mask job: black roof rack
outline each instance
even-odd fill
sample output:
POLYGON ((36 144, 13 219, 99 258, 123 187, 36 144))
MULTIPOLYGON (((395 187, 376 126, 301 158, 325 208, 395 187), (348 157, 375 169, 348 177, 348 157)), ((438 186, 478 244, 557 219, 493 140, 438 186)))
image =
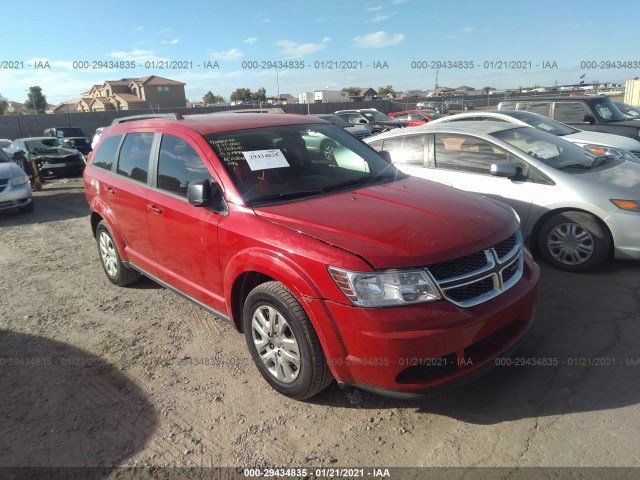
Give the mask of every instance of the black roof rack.
POLYGON ((181 120, 185 118, 179 113, 167 113, 165 114, 150 114, 136 115, 118 118, 114 119, 110 125, 115 125, 126 122, 147 119, 164 119, 181 120))

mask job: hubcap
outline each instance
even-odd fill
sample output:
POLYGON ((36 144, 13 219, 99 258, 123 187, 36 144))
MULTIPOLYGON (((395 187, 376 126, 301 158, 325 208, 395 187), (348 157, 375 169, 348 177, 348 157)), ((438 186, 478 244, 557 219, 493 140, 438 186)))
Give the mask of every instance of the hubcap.
POLYGON ((106 271, 111 277, 115 277, 118 272, 117 256, 115 247, 109 235, 104 232, 100 232, 99 245, 101 258, 106 271))
POLYGON ((332 159, 334 152, 334 147, 332 144, 328 143, 323 146, 323 154, 325 158, 325 159, 330 160, 332 159))
POLYGON ((255 310, 252 319, 252 337, 257 351, 263 363, 271 375, 282 383, 290 383, 296 380, 300 371, 300 350, 292 329, 280 312, 272 306, 262 305, 255 310))
POLYGON ((579 225, 572 223, 563 223, 555 227, 549 234, 547 238, 547 248, 550 254, 558 261, 566 265, 578 265, 587 261, 594 254, 595 242, 590 232, 579 225))

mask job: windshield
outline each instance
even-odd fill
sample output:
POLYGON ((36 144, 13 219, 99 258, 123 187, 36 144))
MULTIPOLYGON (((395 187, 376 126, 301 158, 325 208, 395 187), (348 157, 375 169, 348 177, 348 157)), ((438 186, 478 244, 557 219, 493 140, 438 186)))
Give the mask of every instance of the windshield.
POLYGON ((508 129, 493 133, 492 136, 500 139, 544 163, 554 168, 561 170, 567 168, 591 168, 594 164, 597 155, 591 153, 586 150, 553 135, 528 127, 519 127, 521 128, 508 129))
POLYGON ((77 128, 70 127, 68 128, 60 128, 56 129, 56 135, 58 138, 69 137, 83 137, 85 136, 81 129, 77 128))
POLYGON ((384 183, 406 177, 368 146, 335 125, 322 123, 271 127, 211 134, 205 136, 249 207, 285 202, 307 197, 349 190, 373 184, 384 183))
POLYGON ((602 98, 593 102, 593 108, 603 121, 608 122, 620 121, 624 121, 629 120, 619 109, 613 102, 610 98, 602 98))
POLYGON ((54 137, 42 139, 25 141, 25 145, 32 154, 39 150, 49 150, 59 148, 64 148, 64 144, 58 139, 54 137))
POLYGON ((557 136, 562 136, 577 133, 580 131, 579 130, 564 124, 535 113, 524 111, 510 111, 500 110, 500 112, 522 121, 539 130, 547 132, 557 136))
POLYGON ((7 163, 11 161, 8 155, 4 150, 0 148, 0 163, 7 163))

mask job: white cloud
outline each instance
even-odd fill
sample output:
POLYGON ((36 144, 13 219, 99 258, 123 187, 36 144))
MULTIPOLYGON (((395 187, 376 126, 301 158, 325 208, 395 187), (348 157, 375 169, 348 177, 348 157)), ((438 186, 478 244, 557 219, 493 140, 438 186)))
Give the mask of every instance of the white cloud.
POLYGON ((251 45, 255 44, 256 43, 258 39, 255 37, 248 37, 250 38, 246 38, 243 42, 248 44, 251 45))
POLYGON ((171 39, 173 40, 165 41, 160 42, 165 45, 175 45, 179 43, 179 39, 171 39))
POLYGON ((134 28, 134 32, 139 32, 144 30, 146 28, 143 26, 138 26, 134 28))
POLYGON ((155 33, 158 35, 160 35, 168 33, 172 31, 172 28, 170 27, 161 30, 155 33))
POLYGON ((168 58, 160 57, 153 52, 149 50, 135 49, 131 51, 114 51, 107 53, 107 56, 121 60, 126 60, 139 62, 150 61, 166 60, 168 58))
POLYGON ((376 6, 374 7, 370 7, 365 9, 365 11, 370 12, 378 11, 382 10, 383 7, 381 6, 376 6))
POLYGON ((322 40, 323 43, 327 43, 331 41, 333 39, 330 37, 324 37, 322 40))
POLYGON ((377 32, 361 36, 357 36, 353 38, 355 48, 361 49, 366 48, 380 48, 402 44, 404 42, 405 34, 390 34, 383 31, 377 32))
POLYGON ((464 28, 463 28, 459 31, 466 33, 470 33, 475 30, 475 27, 466 27, 464 28))
POLYGON ((403 4, 408 3, 411 1, 409 0, 393 0, 392 3, 392 4, 396 5, 399 4, 403 4))
POLYGON ((295 42, 287 40, 281 40, 275 43, 277 46, 281 47, 281 54, 286 57, 293 58, 297 58, 314 53, 323 49, 327 45, 323 44, 312 44, 314 43, 299 44, 295 42))
POLYGON ((237 48, 233 48, 229 50, 222 52, 212 52, 212 56, 217 59, 224 60, 235 60, 243 56, 245 54, 237 48))
POLYGON ((391 17, 390 15, 376 15, 371 21, 371 23, 377 23, 381 21, 385 20, 391 17))

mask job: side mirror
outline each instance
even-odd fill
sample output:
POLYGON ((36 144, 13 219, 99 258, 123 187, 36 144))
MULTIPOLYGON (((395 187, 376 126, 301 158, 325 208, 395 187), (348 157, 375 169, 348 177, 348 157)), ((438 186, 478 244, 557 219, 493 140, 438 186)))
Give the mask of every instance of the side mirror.
POLYGON ((383 158, 386 162, 391 164, 392 162, 391 156, 389 152, 390 151, 382 150, 378 152, 379 156, 383 158))
POLYGON ((589 123, 590 125, 594 125, 596 122, 595 118, 593 116, 589 115, 585 115, 583 118, 583 120, 585 123, 589 123))
POLYGON ((518 176, 518 167, 512 164, 508 163, 495 163, 490 166, 490 171, 492 175, 500 177, 512 178, 518 176))
POLYGON ((188 202, 196 207, 207 207, 211 206, 214 211, 225 214, 228 212, 227 207, 219 187, 217 184, 209 179, 200 179, 189 182, 187 189, 187 196, 188 202))
POLYGON ((366 125, 368 123, 365 119, 359 118, 361 119, 356 120, 356 124, 359 125, 366 125))

